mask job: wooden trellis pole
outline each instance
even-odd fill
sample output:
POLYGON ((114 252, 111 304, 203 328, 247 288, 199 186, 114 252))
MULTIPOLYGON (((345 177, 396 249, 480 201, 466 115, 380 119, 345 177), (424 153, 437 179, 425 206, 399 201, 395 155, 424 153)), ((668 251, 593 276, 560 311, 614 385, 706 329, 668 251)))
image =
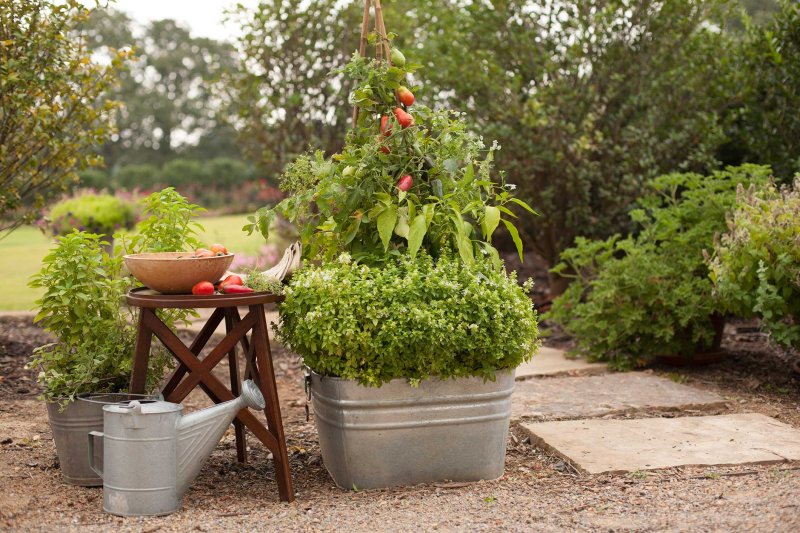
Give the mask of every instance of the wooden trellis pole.
MULTIPOLYGON (((378 36, 379 42, 376 46, 376 58, 379 60, 384 60, 391 66, 391 58, 386 29, 384 23, 381 2, 380 0, 365 0, 359 46, 359 53, 362 57, 366 56, 367 36, 369 32, 370 14, 371 8, 374 8, 374 31, 378 36)), ((353 127, 357 126, 359 111, 357 104, 353 110, 353 115, 352 119, 353 127)))

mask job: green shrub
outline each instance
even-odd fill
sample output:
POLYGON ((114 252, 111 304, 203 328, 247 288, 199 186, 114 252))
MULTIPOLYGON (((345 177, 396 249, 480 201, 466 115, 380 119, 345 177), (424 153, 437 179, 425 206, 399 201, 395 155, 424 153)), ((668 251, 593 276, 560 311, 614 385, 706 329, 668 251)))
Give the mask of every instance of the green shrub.
POLYGON ((133 204, 111 195, 105 194, 82 194, 82 195, 64 200, 54 205, 46 219, 49 229, 53 235, 67 235, 74 230, 85 231, 102 235, 111 236, 115 231, 132 228, 135 222, 136 214, 133 204))
POLYGON ((115 188, 128 190, 145 189, 151 188, 159 182, 159 178, 160 172, 156 166, 149 164, 139 164, 137 165, 128 165, 120 167, 113 175, 112 180, 114 184, 115 188))
POLYGON ((762 189, 751 187, 748 191, 740 190, 737 207, 730 218, 728 231, 715 246, 715 255, 710 263, 711 275, 717 293, 728 311, 744 317, 757 316, 776 342, 800 350, 800 178, 796 178, 794 189, 777 190, 772 184, 762 189))
POLYGON ((104 170, 93 168, 89 168, 78 173, 79 179, 79 188, 101 190, 109 188, 111 185, 109 174, 104 170))
POLYGON ((514 273, 508 276, 483 259, 465 267, 447 253, 435 261, 423 251, 414 259, 407 256, 379 267, 357 264, 346 254, 319 267, 308 267, 295 274, 285 292, 286 300, 280 307, 279 338, 304 358, 304 362, 318 373, 358 380, 361 384, 377 386, 394 378, 423 379, 433 375, 438 377, 477 376, 493 380, 496 370, 515 367, 532 356, 538 345, 537 316, 526 293, 532 285, 519 286, 514 273))
POLYGON ((219 157, 208 161, 207 166, 207 180, 208 184, 220 189, 226 187, 237 187, 242 185, 253 179, 253 170, 244 162, 240 160, 231 158, 219 157))
POLYGON ((712 293, 712 287, 704 257, 704 250, 712 248, 715 235, 725 231, 725 215, 735 205, 737 185, 766 184, 771 173, 768 167, 746 165, 717 172, 707 177, 696 174, 670 174, 654 179, 650 185, 654 192, 641 200, 641 208, 631 212, 631 219, 641 226, 638 236, 621 239, 617 236, 604 241, 577 240, 577 245, 562 253, 562 262, 555 268, 558 273, 576 272, 575 279, 564 294, 555 300, 551 311, 547 316, 576 338, 579 352, 594 360, 608 360, 613 368, 624 369, 643 365, 659 354, 677 354, 689 357, 697 351, 710 348, 715 332, 711 317, 724 310, 712 293))
POLYGON ((190 159, 176 158, 165 163, 160 173, 161 177, 161 184, 178 187, 195 184, 202 184, 207 182, 209 177, 205 167, 200 161, 190 159))

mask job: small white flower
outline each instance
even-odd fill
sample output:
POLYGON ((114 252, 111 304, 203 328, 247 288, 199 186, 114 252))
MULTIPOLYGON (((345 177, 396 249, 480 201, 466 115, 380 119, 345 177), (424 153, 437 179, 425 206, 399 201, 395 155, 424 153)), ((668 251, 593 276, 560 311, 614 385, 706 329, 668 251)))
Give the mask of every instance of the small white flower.
POLYGON ((349 253, 345 252, 342 252, 338 258, 338 261, 343 264, 349 264, 353 261, 349 253))
POLYGON ((505 186, 508 190, 512 191, 516 189, 518 187, 514 184, 506 184, 505 186))

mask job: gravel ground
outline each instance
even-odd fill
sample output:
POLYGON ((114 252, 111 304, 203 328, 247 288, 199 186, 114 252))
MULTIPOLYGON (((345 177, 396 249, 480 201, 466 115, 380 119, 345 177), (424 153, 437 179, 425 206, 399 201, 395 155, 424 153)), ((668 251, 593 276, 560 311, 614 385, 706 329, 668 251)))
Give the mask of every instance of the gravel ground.
MULTIPOLYGON (((185 497, 183 510, 166 517, 124 519, 102 513, 102 489, 69 486, 62 483, 44 405, 36 399, 35 373, 23 368, 31 348, 48 338, 27 319, 4 316, 0 318, 0 492, 0 531, 211 531, 224 530, 327 531, 432 531, 800 531, 800 462, 732 467, 687 467, 619 475, 581 475, 565 463, 529 445, 524 433, 514 426, 509 436, 505 475, 498 480, 467 484, 443 483, 385 490, 355 491, 336 488, 321 463, 313 419, 306 423, 300 370, 298 360, 279 346, 274 347, 275 364, 297 498, 291 505, 278 502, 272 466, 263 447, 251 437, 250 463, 236 464, 232 430, 226 435, 185 497)), ((732 355, 722 364, 704 368, 653 367, 652 371, 690 385, 721 393, 729 402, 728 412, 762 412, 800 429, 800 376, 793 373, 786 356, 770 348, 762 337, 743 326, 741 336, 731 327, 724 343, 732 355)), ((196 391, 186 401, 192 409, 209 403, 196 391)))

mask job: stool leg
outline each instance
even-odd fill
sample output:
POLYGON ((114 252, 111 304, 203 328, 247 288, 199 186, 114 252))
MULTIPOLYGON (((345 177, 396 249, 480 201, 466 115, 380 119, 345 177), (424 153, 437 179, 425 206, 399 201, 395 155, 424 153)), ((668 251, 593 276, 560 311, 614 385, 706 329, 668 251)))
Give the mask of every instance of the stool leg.
MULTIPOLYGON (((240 378, 235 344, 228 353, 229 368, 231 388, 233 395, 237 397, 241 394, 240 385, 240 378)), ((235 432, 236 440, 237 460, 241 463, 246 463, 247 459, 246 448, 246 438, 242 422, 237 418, 233 421, 235 432)), ((225 308, 225 318, 226 332, 229 333, 233 328, 233 310, 230 308, 225 308)))
POLYGON ((265 414, 267 419, 269 432, 277 439, 277 445, 273 453, 273 459, 277 483, 281 500, 289 502, 294 501, 294 492, 280 409, 268 336, 268 332, 263 305, 257 306, 250 306, 250 313, 256 313, 256 322, 252 331, 251 342, 254 347, 254 353, 259 381, 259 386, 266 401, 265 414))
POLYGON ((148 308, 140 308, 137 338, 135 347, 133 367, 129 387, 129 392, 133 394, 143 394, 145 391, 150 349, 152 340, 152 331, 145 324, 145 314, 154 312, 148 308))

